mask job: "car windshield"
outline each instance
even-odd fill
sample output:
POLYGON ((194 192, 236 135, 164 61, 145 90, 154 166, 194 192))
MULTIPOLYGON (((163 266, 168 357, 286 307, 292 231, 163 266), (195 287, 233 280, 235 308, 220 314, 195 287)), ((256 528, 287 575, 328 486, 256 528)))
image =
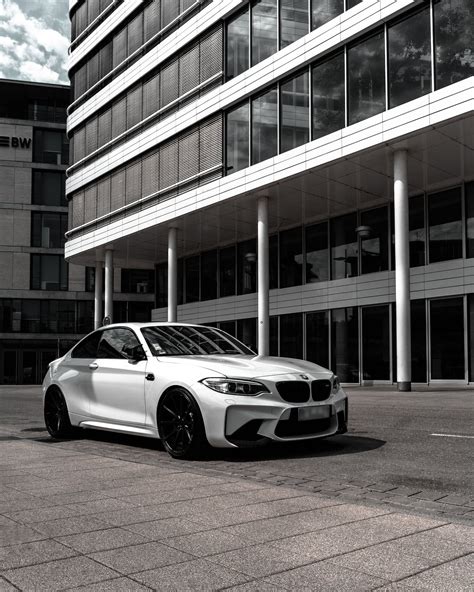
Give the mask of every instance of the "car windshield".
POLYGON ((231 336, 219 330, 208 327, 178 326, 153 326, 140 329, 154 356, 199 355, 256 355, 252 350, 231 336))

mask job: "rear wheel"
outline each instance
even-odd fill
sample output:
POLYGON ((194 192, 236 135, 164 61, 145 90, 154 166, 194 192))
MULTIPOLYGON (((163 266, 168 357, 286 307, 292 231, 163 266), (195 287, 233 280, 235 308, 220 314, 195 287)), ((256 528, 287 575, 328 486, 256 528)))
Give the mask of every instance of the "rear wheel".
POLYGON ((200 457, 209 447, 206 437, 205 430, 200 410, 194 399, 184 388, 174 388, 163 395, 159 404, 157 421, 160 438, 167 452, 174 458, 180 459, 200 457))
POLYGON ((58 389, 53 389, 48 392, 45 399, 44 408, 44 418, 46 427, 50 435, 54 438, 62 439, 63 438, 73 438, 76 434, 76 429, 71 425, 66 402, 62 393, 58 389))

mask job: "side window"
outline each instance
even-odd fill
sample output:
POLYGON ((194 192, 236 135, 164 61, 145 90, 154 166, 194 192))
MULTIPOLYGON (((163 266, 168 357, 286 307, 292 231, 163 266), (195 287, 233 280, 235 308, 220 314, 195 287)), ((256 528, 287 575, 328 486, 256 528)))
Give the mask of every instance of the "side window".
POLYGON ((95 332, 85 338, 72 350, 71 357, 74 358, 97 358, 97 349, 100 337, 100 332, 95 332))
POLYGON ((117 359, 137 359, 137 353, 141 356, 145 356, 143 349, 134 333, 130 329, 122 328, 116 328, 103 331, 101 337, 98 349, 98 358, 117 359))

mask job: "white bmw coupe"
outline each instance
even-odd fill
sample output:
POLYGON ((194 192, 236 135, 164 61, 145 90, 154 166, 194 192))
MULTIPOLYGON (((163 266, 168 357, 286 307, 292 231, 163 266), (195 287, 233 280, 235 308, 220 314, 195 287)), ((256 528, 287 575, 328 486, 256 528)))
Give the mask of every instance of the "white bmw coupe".
POLYGON ((348 408, 347 397, 333 373, 313 363, 295 359, 258 356, 246 346, 225 332, 206 326, 172 323, 126 323, 106 326, 89 334, 65 355, 51 363, 43 384, 44 417, 47 429, 53 438, 73 437, 81 427, 159 438, 170 455, 176 458, 191 458, 201 455, 208 445, 216 447, 236 447, 254 445, 267 441, 293 441, 328 436, 347 431, 348 408))

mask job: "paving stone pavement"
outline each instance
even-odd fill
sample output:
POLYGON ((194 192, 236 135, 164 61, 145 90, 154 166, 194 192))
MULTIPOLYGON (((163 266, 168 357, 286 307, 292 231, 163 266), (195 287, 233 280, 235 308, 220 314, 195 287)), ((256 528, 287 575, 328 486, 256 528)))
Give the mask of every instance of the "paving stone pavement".
POLYGON ((255 463, 206 463, 177 462, 156 454, 156 450, 87 439, 68 442, 54 442, 39 432, 35 437, 3 437, 0 442, 0 592, 72 590, 90 591, 191 590, 273 591, 286 590, 357 591, 474 590, 474 541, 471 499, 446 493, 397 487, 390 483, 348 482, 274 474, 255 463))

